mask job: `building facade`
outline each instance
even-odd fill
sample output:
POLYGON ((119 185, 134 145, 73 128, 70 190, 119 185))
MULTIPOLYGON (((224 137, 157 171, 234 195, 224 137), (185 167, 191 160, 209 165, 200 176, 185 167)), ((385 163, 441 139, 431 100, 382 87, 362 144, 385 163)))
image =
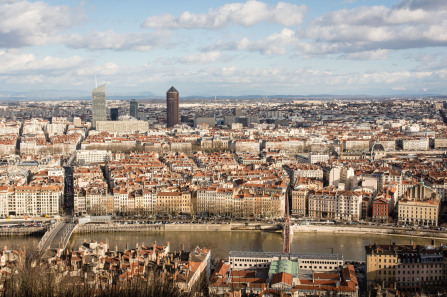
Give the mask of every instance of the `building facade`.
POLYGON ((359 220, 362 213, 362 193, 354 191, 342 191, 320 190, 310 194, 308 199, 309 217, 316 218, 338 219, 345 220, 359 220))
POLYGON ((97 121, 96 125, 96 130, 103 132, 116 133, 131 134, 136 132, 143 133, 148 131, 149 127, 148 122, 144 121, 136 120, 127 120, 123 121, 97 121))
POLYGON ((139 112, 139 103, 134 99, 133 98, 130 102, 130 116, 136 119, 140 118, 139 117, 138 110, 139 112))
POLYGON ((105 121, 107 120, 107 116, 106 109, 107 111, 106 102, 106 85, 104 84, 92 90, 92 128, 96 129, 96 122, 99 121, 105 121))
POLYGON ((167 95, 167 127, 170 128, 180 123, 179 108, 179 92, 172 86, 167 92, 166 97, 167 95))
POLYGON ((158 192, 156 196, 155 209, 157 213, 163 213, 167 214, 178 213, 191 213, 192 209, 191 194, 190 192, 158 192))
POLYGON ((406 195, 399 201, 398 208, 398 222, 402 224, 406 224, 426 226, 438 226, 438 220, 440 208, 440 202, 435 191, 421 184, 408 189, 406 195))
POLYGON ((380 285, 385 288, 394 287, 405 290, 406 289, 414 290, 419 288, 431 286, 442 286, 444 281, 443 276, 443 248, 430 245, 423 246, 414 244, 408 245, 398 245, 394 244, 386 245, 381 245, 373 244, 365 247, 366 251, 366 268, 367 286, 370 288, 375 285, 380 285))
POLYGON ((292 215, 300 217, 305 217, 307 214, 308 194, 308 190, 306 189, 297 189, 292 191, 292 204, 291 211, 292 215))
POLYGON ((111 108, 110 111, 110 117, 111 121, 118 121, 119 113, 119 109, 117 108, 111 108))

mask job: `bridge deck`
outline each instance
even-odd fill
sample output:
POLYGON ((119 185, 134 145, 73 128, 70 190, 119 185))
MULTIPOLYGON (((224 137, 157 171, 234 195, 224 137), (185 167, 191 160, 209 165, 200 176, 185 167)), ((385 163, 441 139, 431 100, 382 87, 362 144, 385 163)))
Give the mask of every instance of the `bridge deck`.
POLYGON ((39 243, 38 248, 40 254, 42 254, 49 248, 60 248, 65 249, 72 234, 77 225, 77 224, 65 222, 58 222, 55 226, 47 231, 44 235, 39 243))

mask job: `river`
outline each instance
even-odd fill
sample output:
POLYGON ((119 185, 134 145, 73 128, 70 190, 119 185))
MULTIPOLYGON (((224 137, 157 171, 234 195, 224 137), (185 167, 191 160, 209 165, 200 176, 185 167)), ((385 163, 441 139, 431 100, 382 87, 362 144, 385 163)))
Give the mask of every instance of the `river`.
MULTIPOLYGON (((217 258, 227 258, 229 250, 274 251, 282 251, 282 235, 278 233, 271 233, 255 231, 207 232, 202 231, 198 232, 180 232, 172 231, 168 232, 150 231, 148 232, 128 232, 106 233, 73 234, 69 243, 68 248, 75 250, 83 243, 84 239, 108 242, 111 249, 117 246, 120 250, 126 248, 126 244, 130 248, 134 248, 138 244, 152 245, 154 241, 163 245, 170 241, 172 251, 183 249, 192 249, 197 245, 212 248, 212 255, 217 258)), ((373 235, 369 234, 359 235, 324 233, 295 233, 292 238, 292 253, 342 253, 345 259, 359 261, 364 260, 365 254, 364 246, 375 242, 387 244, 394 240, 397 244, 409 244, 412 240, 418 244, 430 244, 430 240, 413 237, 406 237, 390 235, 373 235)), ((29 253, 37 246, 40 238, 36 236, 17 236, 15 237, 0 237, 0 248, 6 246, 11 249, 21 249, 25 247, 29 253)), ((436 240, 436 243, 447 243, 447 240, 436 240)))
MULTIPOLYGON (((222 232, 176 232, 172 231, 168 232, 161 232, 151 231, 149 232, 138 232, 130 233, 126 232, 114 233, 101 233, 73 234, 69 244, 70 248, 76 249, 83 243, 84 239, 101 241, 109 243, 110 248, 114 249, 117 245, 119 249, 123 249, 127 246, 132 248, 138 244, 152 245, 155 240, 159 244, 165 244, 170 241, 172 251, 183 249, 193 249, 196 245, 208 247, 212 249, 212 256, 219 258, 224 258, 228 257, 228 252, 232 250, 269 251, 282 251, 282 235, 278 233, 240 231, 222 232)), ((320 233, 295 233, 292 237, 291 252, 298 253, 342 253, 345 259, 360 261, 364 260, 365 255, 365 251, 364 247, 375 242, 387 244, 394 240, 397 244, 410 244, 412 240, 418 244, 430 244, 431 240, 413 237, 406 237, 386 235, 371 235, 320 233)), ((442 242, 447 243, 447 240, 438 241, 437 239, 436 243, 442 242)))

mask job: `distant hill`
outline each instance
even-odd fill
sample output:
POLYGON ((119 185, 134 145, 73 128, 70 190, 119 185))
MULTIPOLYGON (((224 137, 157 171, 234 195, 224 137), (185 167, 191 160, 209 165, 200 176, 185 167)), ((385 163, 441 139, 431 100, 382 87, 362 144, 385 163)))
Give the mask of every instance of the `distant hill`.
MULTIPOLYGON (((282 94, 272 95, 254 95, 223 96, 181 96, 180 100, 212 100, 216 97, 216 99, 237 99, 241 100, 278 99, 290 100, 311 99, 340 99, 338 100, 361 99, 368 100, 375 99, 400 98, 431 97, 444 97, 447 95, 435 94, 401 94, 379 95, 376 96, 360 94, 354 95, 341 95, 323 94, 301 95, 292 94, 286 95, 282 94)), ((79 92, 79 90, 38 90, 36 91, 19 91, 15 92, 7 91, 0 92, 0 100, 4 101, 37 100, 35 101, 48 100, 90 100, 92 95, 88 92, 79 92)), ((165 94, 158 95, 150 91, 138 91, 134 92, 127 92, 107 93, 107 99, 114 100, 128 100, 132 99, 149 100, 154 100, 156 101, 165 99, 165 94)))

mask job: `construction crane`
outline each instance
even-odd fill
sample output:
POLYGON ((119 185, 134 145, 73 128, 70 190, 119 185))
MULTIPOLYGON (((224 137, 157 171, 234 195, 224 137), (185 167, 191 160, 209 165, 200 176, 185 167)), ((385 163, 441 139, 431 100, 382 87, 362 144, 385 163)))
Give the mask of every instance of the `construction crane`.
POLYGON ((341 133, 340 150, 341 154, 340 155, 340 160, 343 160, 343 153, 344 147, 343 142, 344 130, 343 127, 341 133))

